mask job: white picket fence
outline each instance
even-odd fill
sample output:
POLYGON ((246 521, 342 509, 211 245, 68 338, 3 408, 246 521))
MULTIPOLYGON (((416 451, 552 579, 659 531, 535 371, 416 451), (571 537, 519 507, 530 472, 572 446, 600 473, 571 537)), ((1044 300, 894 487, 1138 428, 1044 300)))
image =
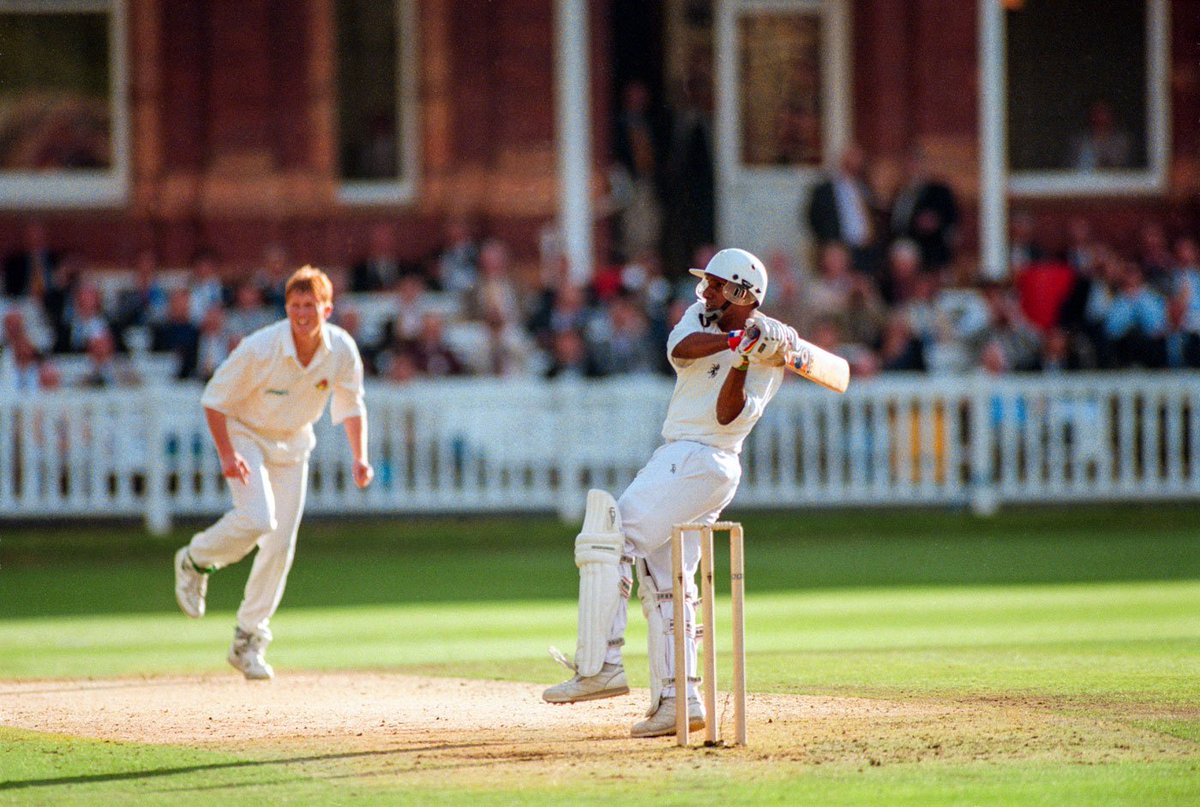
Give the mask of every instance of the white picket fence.
MULTIPOLYGON (((1008 502, 1186 499, 1200 496, 1200 373, 1122 374, 948 378, 897 376, 859 382, 843 397, 791 378, 749 439, 743 455, 744 476, 736 501, 739 509, 898 505, 969 506, 984 513, 1008 502)), ((620 492, 660 441, 659 430, 671 387, 665 379, 621 379, 586 383, 454 381, 368 388, 371 454, 377 482, 364 492, 351 483, 345 437, 322 419, 311 465, 309 513, 557 512, 567 519, 579 516, 587 487, 597 486, 620 492)), ((72 391, 0 399, 0 518, 143 517, 153 531, 167 530, 174 516, 215 515, 229 507, 228 496, 201 412, 198 386, 169 386, 117 391, 72 391)))

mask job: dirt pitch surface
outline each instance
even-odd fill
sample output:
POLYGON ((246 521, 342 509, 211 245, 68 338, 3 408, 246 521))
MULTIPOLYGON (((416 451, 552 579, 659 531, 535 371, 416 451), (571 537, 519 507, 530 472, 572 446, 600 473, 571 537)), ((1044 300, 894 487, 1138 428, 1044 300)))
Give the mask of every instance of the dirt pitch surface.
MULTIPOLYGON (((703 731, 693 749, 676 749, 673 738, 629 739, 629 726, 641 717, 649 694, 639 689, 627 697, 555 707, 540 701, 540 685, 424 677, 373 672, 283 673, 273 682, 247 682, 236 675, 71 681, 0 681, 0 724, 43 732, 110 740, 207 748, 300 765, 314 775, 400 776, 435 787, 453 773, 455 783, 560 782, 567 776, 633 781, 706 760, 737 767, 745 775, 760 765, 762 776, 805 765, 840 764, 860 767, 931 761, 961 762, 1041 759, 1080 763, 1194 757, 1195 743, 1143 728, 1150 719, 1183 717, 1125 705, 1073 705, 1033 699, 937 700, 926 698, 883 699, 789 695, 751 695, 749 706, 749 748, 702 748, 703 731)), ((723 692, 719 705, 725 737, 732 729, 732 709, 723 692)))

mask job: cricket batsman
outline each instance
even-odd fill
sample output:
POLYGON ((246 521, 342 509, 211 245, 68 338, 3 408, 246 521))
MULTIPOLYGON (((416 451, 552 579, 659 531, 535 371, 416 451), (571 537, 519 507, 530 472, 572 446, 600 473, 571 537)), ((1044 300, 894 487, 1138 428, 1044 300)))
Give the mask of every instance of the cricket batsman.
POLYGON ((179 550, 174 557, 176 599, 183 612, 194 619, 204 616, 208 576, 216 570, 237 562, 258 548, 237 616, 237 624, 227 661, 251 680, 270 680, 274 672, 263 656, 272 638, 268 623, 279 605, 294 556, 297 534, 306 493, 309 455, 316 443, 312 426, 332 398, 331 417, 334 424, 343 423, 353 458, 353 480, 362 489, 374 478, 368 458, 362 363, 356 344, 347 332, 327 322, 332 310, 332 283, 323 271, 306 265, 291 276, 285 287, 286 319, 261 329, 246 337, 218 368, 202 394, 201 403, 233 498, 234 508, 179 550))
POLYGON ((647 619, 651 696, 646 718, 632 726, 632 737, 675 735, 675 697, 687 697, 690 730, 704 728, 706 714, 696 692, 695 579, 700 553, 698 533, 685 534, 687 668, 682 692, 674 669, 673 604, 670 536, 673 524, 687 522, 713 524, 733 498, 741 476, 739 454, 744 441, 782 384, 784 357, 799 341, 793 328, 756 312, 767 291, 767 272, 759 259, 743 249, 723 249, 703 268, 690 271, 700 279, 695 302, 668 336, 667 353, 677 378, 662 431, 664 441, 617 501, 604 490, 589 490, 582 532, 575 542, 575 558, 580 574, 577 647, 573 663, 553 649, 551 653, 575 673, 570 680, 544 690, 543 699, 558 705, 628 694, 622 656, 633 570, 636 566, 642 610, 647 619), (730 343, 730 332, 744 330, 752 317, 759 336, 730 343))

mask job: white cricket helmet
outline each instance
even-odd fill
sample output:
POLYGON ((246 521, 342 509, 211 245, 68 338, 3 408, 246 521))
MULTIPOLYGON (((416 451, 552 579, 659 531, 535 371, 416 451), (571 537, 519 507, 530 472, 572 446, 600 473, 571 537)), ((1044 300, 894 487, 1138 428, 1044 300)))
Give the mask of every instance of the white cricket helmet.
POLYGON ((762 262, 753 254, 740 248, 728 248, 718 251, 703 269, 693 268, 689 270, 691 274, 703 279, 707 276, 717 277, 727 281, 723 291, 726 298, 732 304, 745 305, 752 301, 761 304, 765 298, 768 282, 767 271, 762 262))

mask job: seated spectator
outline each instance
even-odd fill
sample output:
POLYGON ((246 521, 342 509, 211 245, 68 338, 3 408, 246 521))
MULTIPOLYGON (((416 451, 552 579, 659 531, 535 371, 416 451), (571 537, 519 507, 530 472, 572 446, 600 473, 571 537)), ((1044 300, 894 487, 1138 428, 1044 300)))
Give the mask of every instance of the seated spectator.
POLYGON ((380 343, 385 347, 409 343, 418 339, 426 315, 431 310, 424 283, 418 275, 406 275, 399 282, 396 288, 396 316, 387 322, 380 343))
POLYGON ((987 309, 986 343, 998 343, 1003 351, 1009 370, 1030 370, 1035 363, 1040 347, 1038 334, 1024 317, 1014 290, 1009 285, 998 283, 988 283, 983 286, 981 293, 987 309))
POLYGON ((1104 335, 1107 343, 1109 367, 1118 368, 1141 367, 1158 368, 1166 365, 1165 341, 1168 325, 1166 300, 1146 283, 1143 268, 1135 262, 1124 262, 1119 280, 1119 285, 1104 318, 1104 335))
POLYGON ((263 257, 263 266, 255 273, 254 282, 260 290, 263 304, 268 307, 274 320, 286 316, 284 296, 286 283, 292 272, 288 251, 284 245, 272 242, 265 247, 263 257))
POLYGON ((626 293, 614 299, 608 307, 606 316, 598 320, 597 334, 593 339, 593 352, 597 359, 600 371, 604 374, 651 374, 658 370, 658 348, 650 343, 649 323, 645 315, 637 305, 632 294, 626 293))
POLYGON ((1009 276, 1015 276, 1029 264, 1042 260, 1046 254, 1037 236, 1037 223, 1030 211, 1018 209, 1012 213, 1009 224, 1009 276))
POLYGON ((487 313, 484 320, 487 334, 487 358, 486 365, 491 376, 505 378, 522 377, 530 374, 530 365, 537 351, 534 345, 521 327, 506 319, 501 312, 492 311, 487 313))
POLYGON ((40 301, 61 256, 49 247, 46 226, 38 220, 31 220, 25 224, 22 233, 23 239, 20 248, 5 257, 2 265, 3 281, 0 285, 0 295, 16 298, 30 296, 40 301))
POLYGON ((217 368, 228 356, 236 345, 246 335, 233 332, 227 327, 226 315, 222 307, 213 307, 208 310, 200 324, 197 351, 197 377, 205 382, 210 379, 217 368))
POLYGON ((460 297, 471 291, 477 283, 479 272, 480 245, 474 234, 474 228, 469 217, 462 215, 448 217, 445 226, 443 243, 432 263, 431 287, 460 297))
POLYGON ((1195 238, 1185 236, 1175 240, 1175 263, 1172 271, 1173 279, 1171 301, 1181 336, 1182 366, 1200 367, 1200 249, 1195 238))
MULTIPOLYGON (((27 310, 27 325, 32 329, 44 324, 53 341, 63 331, 67 316, 82 281, 86 264, 78 254, 69 253, 63 255, 49 277, 36 315, 27 310)), ((31 336, 36 344, 41 344, 37 336, 31 331, 31 336)))
POLYGON ((846 245, 838 241, 832 241, 823 245, 820 250, 816 276, 807 286, 804 294, 809 310, 819 317, 827 316, 842 317, 847 313, 850 294, 854 284, 854 271, 851 251, 846 245))
POLYGON ((472 319, 482 319, 485 313, 489 311, 503 312, 507 318, 517 321, 522 317, 519 293, 511 274, 510 256, 508 248, 502 241, 493 238, 485 241, 481 248, 479 263, 479 280, 476 288, 468 295, 467 310, 472 319))
POLYGON ((577 330, 582 333, 586 330, 595 314, 588 306, 585 292, 579 287, 569 283, 564 283, 542 303, 546 307, 534 315, 528 326, 540 346, 545 350, 552 351, 555 334, 564 330, 577 330))
POLYGON ((50 391, 60 389, 62 384, 61 373, 57 365, 51 360, 42 360, 39 366, 38 381, 38 389, 44 391, 50 391))
POLYGON ((349 290, 354 293, 380 291, 392 288, 404 273, 397 247, 395 227, 391 222, 380 222, 372 226, 369 232, 367 254, 352 267, 349 282, 349 290))
POLYGON ((878 343, 887 317, 887 309, 872 278, 862 273, 855 273, 847 303, 846 311, 839 321, 839 327, 847 342, 858 345, 871 346, 878 343))
POLYGON ((648 306, 662 306, 672 295, 673 291, 670 283, 663 275, 661 260, 655 251, 643 251, 622 265, 620 271, 620 285, 613 297, 625 294, 631 295, 648 306))
POLYGON ((973 317, 961 307, 962 300, 945 294, 941 287, 940 273, 923 272, 918 275, 913 297, 903 308, 915 335, 922 343, 924 359, 929 372, 937 374, 951 374, 965 372, 971 365, 971 354, 968 345, 978 331, 973 317))
MULTIPOLYGON (((999 376, 1008 374, 1013 368, 1012 364, 1003 344, 997 340, 987 340, 979 352, 978 367, 984 374, 992 376, 999 376)), ((997 406, 994 401, 993 407, 997 406)))
POLYGON ((14 339, 7 342, 4 350, 0 352, 0 390, 25 393, 37 391, 40 387, 40 366, 43 360, 34 346, 24 334, 20 334, 14 339))
POLYGON ((914 334, 908 318, 901 312, 893 312, 888 318, 884 326, 880 342, 879 353, 880 369, 886 372, 897 371, 915 371, 922 372, 926 371, 922 342, 914 334))
POLYGON ((588 290, 590 299, 602 305, 621 293, 623 283, 622 276, 624 265, 619 259, 613 259, 605 263, 600 264, 593 272, 588 290))
POLYGON ((1139 241, 1137 249, 1137 260, 1142 268, 1145 280, 1153 289, 1164 296, 1170 296, 1173 279, 1171 270, 1175 262, 1164 227, 1160 221, 1150 220, 1143 223, 1139 231, 1139 241))
POLYGON ((31 341, 26 329, 24 315, 21 308, 14 306, 4 311, 3 316, 0 320, 0 347, 13 344, 19 341, 31 341))
MULTIPOLYGON (((807 324, 811 317, 811 310, 805 296, 807 277, 790 252, 782 249, 776 249, 769 254, 765 261, 769 279, 768 294, 765 304, 771 315, 793 326, 801 333, 806 332, 807 324)), ((665 344, 668 331, 662 332, 661 344, 665 344)))
POLYGON ((173 291, 169 297, 167 316, 163 322, 154 326, 152 330, 152 350, 159 352, 170 352, 175 354, 178 362, 175 377, 180 380, 196 378, 199 355, 199 328, 190 320, 191 295, 188 289, 182 288, 173 291))
POLYGON ((273 323, 277 319, 273 311, 266 305, 261 287, 252 281, 242 281, 235 287, 233 305, 226 314, 224 328, 232 335, 239 339, 273 323))
POLYGON ((415 339, 405 343, 407 350, 400 352, 407 352, 412 355, 418 368, 423 375, 433 377, 443 377, 461 375, 466 372, 465 366, 445 341, 444 332, 445 323, 440 313, 429 311, 424 314, 419 332, 415 339))
POLYGON ((1052 327, 1043 335, 1040 352, 1030 369, 1045 373, 1055 373, 1085 369, 1085 361, 1078 348, 1073 342, 1068 331, 1059 327, 1052 327))
POLYGON ((190 291, 189 306, 189 320, 194 323, 199 323, 211 307, 225 305, 226 295, 220 275, 220 265, 218 256, 213 250, 202 249, 196 256, 193 262, 192 274, 188 281, 190 291))
POLYGON ((362 317, 358 309, 352 305, 340 303, 333 310, 332 321, 347 332, 355 341, 359 348, 360 356, 364 365, 364 371, 366 375, 375 375, 379 373, 378 354, 381 348, 381 343, 377 340, 367 338, 363 331, 362 317))
POLYGON ((1062 308, 1069 296, 1076 281, 1075 273, 1066 262, 1052 259, 1045 259, 1027 265, 1016 274, 1015 283, 1021 312, 1030 324, 1043 334, 1058 325, 1062 308))
POLYGON ((131 368, 122 365, 116 357, 115 343, 110 333, 106 330, 96 333, 88 342, 86 351, 89 362, 87 371, 80 380, 80 386, 92 388, 110 388, 134 385, 139 381, 131 368))
POLYGON ((156 253, 149 248, 139 252, 134 263, 134 283, 132 287, 123 289, 118 293, 115 305, 114 325, 120 334, 132 327, 145 327, 161 321, 165 318, 167 306, 168 290, 161 280, 156 253))
POLYGON ((411 353, 400 351, 381 356, 381 361, 384 365, 385 376, 389 381, 399 384, 407 384, 421 375, 415 359, 411 353))
POLYGON ((102 333, 111 333, 110 325, 103 312, 100 291, 95 285, 87 284, 79 287, 67 311, 55 345, 55 353, 83 353, 92 339, 102 333))
POLYGON ((0 311, 4 311, 0 331, 0 347, 21 340, 28 340, 39 354, 45 354, 51 351, 55 345, 56 336, 48 326, 41 308, 34 300, 28 300, 12 303, 6 307, 0 300, 0 311))
POLYGON ((1099 245, 1094 238, 1092 225, 1090 220, 1083 215, 1072 217, 1067 225, 1067 245, 1065 255, 1066 262, 1076 273, 1089 274, 1096 262, 1099 245))
POLYGON ((851 376, 856 377, 866 377, 876 375, 880 369, 878 359, 872 349, 866 345, 847 342, 839 321, 834 317, 819 319, 812 327, 808 340, 815 345, 845 358, 850 366, 851 376))
POLYGON ((546 379, 581 378, 595 378, 601 376, 602 372, 582 333, 573 327, 555 332, 554 337, 550 364, 545 373, 546 379))
POLYGON ((1073 335, 1073 341, 1082 341, 1081 351, 1093 357, 1093 361, 1103 366, 1105 342, 1103 331, 1103 319, 1112 298, 1120 271, 1120 262, 1113 250, 1105 244, 1096 244, 1091 267, 1076 271, 1071 291, 1060 308, 1059 324, 1073 335))
POLYGON ((880 290, 882 298, 887 305, 893 307, 905 305, 915 297, 919 274, 923 273, 920 252, 916 243, 907 239, 898 239, 891 244, 886 255, 886 262, 880 290))

